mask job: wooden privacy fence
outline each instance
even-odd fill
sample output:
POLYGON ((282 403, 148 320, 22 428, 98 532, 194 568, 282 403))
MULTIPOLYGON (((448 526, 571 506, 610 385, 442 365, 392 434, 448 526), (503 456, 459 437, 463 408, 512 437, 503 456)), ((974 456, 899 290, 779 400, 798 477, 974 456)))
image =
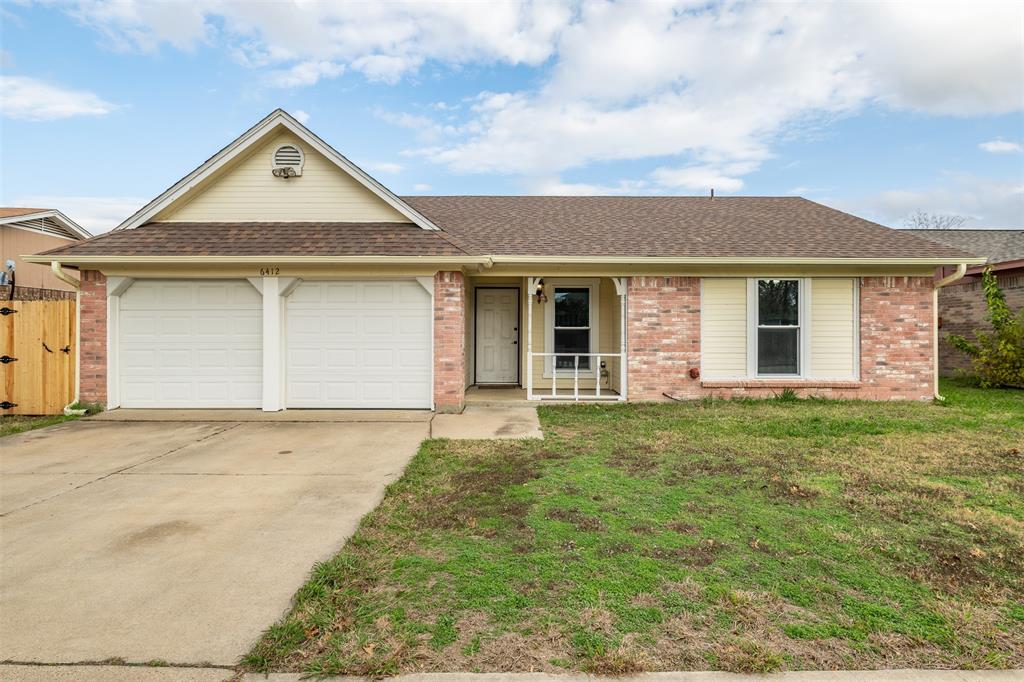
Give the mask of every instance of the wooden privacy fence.
POLYGON ((74 399, 76 374, 76 304, 74 300, 53 300, 21 301, 0 301, 0 370, 2 377, 0 388, 0 414, 38 415, 57 414, 74 399))

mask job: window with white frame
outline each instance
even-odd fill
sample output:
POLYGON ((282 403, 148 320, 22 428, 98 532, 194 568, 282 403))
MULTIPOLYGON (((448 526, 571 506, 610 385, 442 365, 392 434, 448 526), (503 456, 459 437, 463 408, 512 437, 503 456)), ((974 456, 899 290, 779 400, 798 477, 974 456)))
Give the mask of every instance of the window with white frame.
MULTIPOLYGON (((546 320, 546 336, 548 352, 571 354, 588 354, 594 352, 597 338, 597 310, 598 282, 594 280, 576 280, 554 281, 549 280, 548 297, 545 314, 546 320)), ((576 358, 568 354, 545 363, 545 374, 550 377, 553 366, 559 375, 573 375, 576 358)), ((593 375, 593 358, 580 356, 578 367, 581 375, 593 375)))
POLYGON ((798 279, 757 279, 756 284, 756 354, 756 374, 760 376, 798 376, 802 374, 801 350, 802 346, 802 281, 798 279))

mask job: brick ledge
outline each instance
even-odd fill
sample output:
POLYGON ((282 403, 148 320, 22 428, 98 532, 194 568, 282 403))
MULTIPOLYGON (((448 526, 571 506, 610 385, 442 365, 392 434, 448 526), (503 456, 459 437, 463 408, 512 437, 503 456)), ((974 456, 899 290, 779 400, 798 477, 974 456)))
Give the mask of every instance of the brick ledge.
POLYGON ((845 380, 795 380, 791 379, 785 380, 759 379, 757 380, 706 380, 701 382, 702 387, 707 388, 792 388, 797 389, 820 388, 860 389, 863 385, 861 381, 845 380))

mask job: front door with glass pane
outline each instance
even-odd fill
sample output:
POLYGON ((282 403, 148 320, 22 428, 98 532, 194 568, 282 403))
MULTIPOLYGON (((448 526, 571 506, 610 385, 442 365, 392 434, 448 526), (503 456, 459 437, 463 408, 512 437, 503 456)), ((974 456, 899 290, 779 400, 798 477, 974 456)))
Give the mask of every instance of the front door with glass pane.
POLYGON ((514 384, 519 382, 519 348, 518 344, 519 334, 519 288, 476 288, 476 384, 514 384))

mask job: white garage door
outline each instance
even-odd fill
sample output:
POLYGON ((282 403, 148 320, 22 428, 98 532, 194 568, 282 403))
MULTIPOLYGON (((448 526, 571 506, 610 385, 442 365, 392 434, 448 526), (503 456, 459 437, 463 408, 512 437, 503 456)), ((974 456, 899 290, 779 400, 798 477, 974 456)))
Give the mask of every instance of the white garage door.
POLYGON ((287 407, 316 408, 431 408, 431 297, 416 281, 335 281, 331 282, 302 282, 287 299, 286 339, 287 407))
POLYGON ((261 348, 262 296, 245 280, 138 280, 121 296, 119 324, 119 377, 122 407, 143 408, 170 407, 247 408, 261 406, 262 365, 261 348))

